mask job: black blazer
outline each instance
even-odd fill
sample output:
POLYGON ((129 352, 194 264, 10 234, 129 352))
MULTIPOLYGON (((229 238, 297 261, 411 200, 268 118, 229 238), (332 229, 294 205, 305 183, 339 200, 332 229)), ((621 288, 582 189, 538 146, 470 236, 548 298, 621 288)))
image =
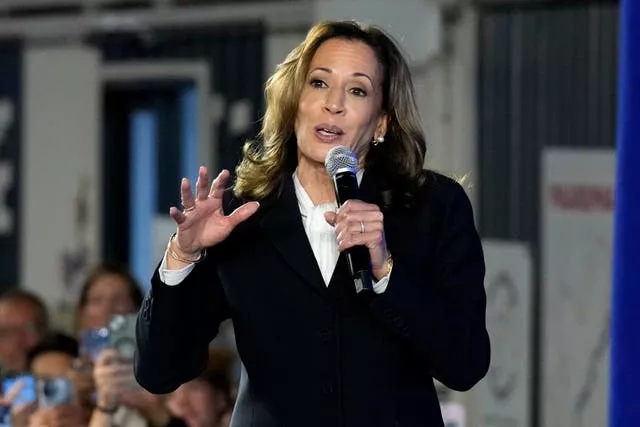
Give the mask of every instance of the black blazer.
MULTIPOLYGON (((414 208, 384 211, 387 245, 395 260, 386 292, 367 300, 356 295, 345 261, 341 256, 329 286, 325 285, 303 227, 292 180, 288 180, 275 204, 261 206, 258 213, 236 228, 224 242, 211 249, 207 260, 197 265, 184 282, 172 287, 162 284, 156 271, 138 316, 135 372, 138 382, 151 393, 167 393, 197 376, 207 363, 208 347, 223 319, 232 318, 239 352, 244 368, 231 427, 310 427, 443 426, 433 378, 460 392, 472 388, 487 372, 491 350, 485 324, 484 260, 469 201, 460 184, 431 172, 414 208)), ((376 190, 375 178, 365 175, 361 187, 362 200, 372 200, 376 190)), ((227 192, 223 209, 228 213, 240 204, 227 192)))

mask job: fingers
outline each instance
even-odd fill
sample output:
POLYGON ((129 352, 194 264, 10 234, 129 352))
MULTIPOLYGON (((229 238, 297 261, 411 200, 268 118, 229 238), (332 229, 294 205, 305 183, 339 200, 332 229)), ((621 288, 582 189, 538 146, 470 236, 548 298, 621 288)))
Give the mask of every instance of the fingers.
POLYGON ((99 380, 108 381, 117 380, 121 378, 130 377, 133 373, 133 367, 129 364, 124 365, 122 364, 118 364, 116 365, 112 365, 101 367, 96 370, 96 379, 99 380))
POLYGON ((359 233, 359 234, 377 231, 382 231, 384 226, 382 219, 382 214, 378 213, 373 215, 355 215, 342 218, 338 217, 335 226, 336 235, 339 237, 341 233, 359 233))
POLYGON ((183 213, 177 208, 172 206, 169 213, 171 217, 171 219, 172 217, 178 226, 186 221, 186 215, 183 213))
POLYGON ((230 174, 228 170, 222 170, 212 183, 209 190, 210 177, 206 167, 202 166, 199 169, 195 196, 191 190, 191 185, 188 179, 183 178, 180 185, 180 189, 182 209, 171 206, 169 213, 178 226, 187 220, 187 213, 196 208, 196 203, 204 201, 211 197, 221 199, 224 193, 230 174))
POLYGON ((371 231, 373 232, 359 233, 344 233, 338 237, 338 245, 340 251, 356 246, 365 246, 370 249, 375 249, 379 247, 384 247, 384 233, 381 231, 371 231))
POLYGON ((325 213, 325 218, 329 224, 334 225, 339 250, 343 251, 352 247, 359 246, 364 246, 368 248, 372 263, 372 265, 381 265, 386 259, 386 243, 384 233, 384 217, 378 206, 357 200, 350 200, 341 206, 337 213, 329 212, 325 213))
POLYGON ((371 232, 379 232, 383 230, 384 226, 384 217, 382 213, 376 205, 371 205, 358 201, 348 201, 338 210, 337 214, 329 215, 325 215, 325 218, 329 217, 334 222, 336 234, 339 238, 341 234, 357 233, 364 234, 371 232))
POLYGON ((208 196, 209 184, 209 175, 206 167, 202 166, 199 169, 198 178, 196 184, 196 196, 197 200, 206 200, 208 196))
POLYGON ((216 198, 222 198, 223 195, 226 188, 227 183, 229 179, 230 175, 229 171, 223 169, 212 183, 209 193, 209 197, 216 198))
POLYGON ((326 212, 324 215, 325 219, 331 226, 335 226, 337 218, 337 214, 334 212, 333 212, 329 211, 331 212, 326 212))
POLYGON ((359 211, 379 211, 379 207, 374 204, 370 204, 356 199, 347 200, 339 209, 338 212, 342 212, 359 211))
POLYGON ((246 203, 235 210, 227 216, 227 220, 230 226, 234 227, 247 219, 255 213, 258 209, 260 205, 258 201, 246 203))
POLYGON ((111 348, 102 351, 99 355, 96 362, 96 367, 101 366, 108 365, 118 358, 118 354, 116 350, 111 348))
POLYGON ((187 178, 183 178, 181 182, 180 188, 181 198, 181 202, 185 210, 193 208, 195 205, 195 199, 193 194, 191 190, 191 183, 187 178))
POLYGON ((383 214, 376 205, 366 203, 359 200, 348 200, 339 208, 337 212, 327 212, 324 214, 327 221, 330 225, 335 226, 342 222, 348 223, 352 225, 357 224, 360 232, 360 221, 365 222, 365 231, 370 230, 372 226, 376 229, 381 228, 383 221, 383 214), (368 223, 379 223, 380 226, 371 225, 368 223))
POLYGON ((24 385, 24 380, 20 379, 13 384, 4 397, 1 398, 3 405, 11 405, 16 398, 18 396, 24 385))

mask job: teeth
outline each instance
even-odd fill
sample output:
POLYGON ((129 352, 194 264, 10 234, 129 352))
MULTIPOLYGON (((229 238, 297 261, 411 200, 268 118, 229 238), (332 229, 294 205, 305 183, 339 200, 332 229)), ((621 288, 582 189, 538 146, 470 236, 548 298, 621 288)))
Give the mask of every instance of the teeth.
POLYGON ((338 133, 327 129, 321 129, 321 132, 332 134, 336 134, 338 133))

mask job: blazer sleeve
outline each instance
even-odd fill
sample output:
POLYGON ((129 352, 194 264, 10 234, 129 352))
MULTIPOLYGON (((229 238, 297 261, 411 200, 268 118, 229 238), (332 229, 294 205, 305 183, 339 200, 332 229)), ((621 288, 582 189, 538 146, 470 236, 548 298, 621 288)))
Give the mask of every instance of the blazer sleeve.
POLYGON ((452 193, 440 224, 439 237, 433 254, 434 259, 430 261, 433 273, 428 275, 423 271, 415 271, 395 260, 387 288, 384 293, 375 296, 370 303, 373 311, 394 333, 404 338, 425 359, 425 365, 431 369, 431 375, 450 389, 461 391, 468 390, 484 377, 488 370, 490 359, 490 344, 486 326, 486 296, 484 286, 485 264, 480 239, 475 227, 471 204, 463 188, 458 183, 451 183, 452 193))
POLYGON ((229 317, 229 310, 221 283, 217 275, 214 248, 210 248, 210 253, 206 260, 198 264, 180 284, 173 286, 165 285, 160 279, 158 269, 154 272, 151 282, 151 287, 144 299, 137 317, 136 328, 136 339, 137 349, 134 362, 135 377, 139 384, 151 393, 164 394, 172 392, 182 384, 196 378, 207 365, 209 344, 217 335, 220 323, 229 317))

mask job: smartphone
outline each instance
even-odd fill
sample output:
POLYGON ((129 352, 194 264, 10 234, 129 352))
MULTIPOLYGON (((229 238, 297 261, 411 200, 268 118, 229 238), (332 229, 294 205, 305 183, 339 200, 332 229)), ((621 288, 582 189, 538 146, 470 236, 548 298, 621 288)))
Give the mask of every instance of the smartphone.
POLYGON ((36 380, 31 374, 20 374, 13 376, 4 378, 2 381, 2 392, 5 397, 17 381, 22 381, 22 388, 12 403, 16 406, 33 402, 37 400, 36 387, 36 380))
POLYGON ((12 425, 11 406, 7 406, 4 405, 0 406, 0 427, 12 427, 12 425))
POLYGON ((95 363, 98 357, 103 350, 109 347, 109 330, 106 328, 101 328, 97 329, 90 329, 82 331, 81 333, 79 345, 79 353, 82 358, 87 358, 95 363))
POLYGON ((140 387, 133 374, 133 361, 136 348, 135 336, 136 314, 128 314, 126 315, 114 315, 111 319, 107 327, 109 331, 109 347, 115 349, 119 356, 119 363, 131 365, 131 375, 128 384, 128 388, 133 389, 139 389, 140 387))
POLYGON ((47 408, 63 404, 68 404, 72 403, 74 394, 71 379, 64 377, 57 377, 55 378, 41 379, 37 381, 38 389, 38 406, 41 408, 47 408))
POLYGON ((115 349, 118 353, 121 359, 126 362, 132 362, 133 360, 136 347, 135 336, 136 314, 129 314, 125 315, 115 315, 111 318, 107 328, 108 328, 108 335, 109 347, 115 349))

